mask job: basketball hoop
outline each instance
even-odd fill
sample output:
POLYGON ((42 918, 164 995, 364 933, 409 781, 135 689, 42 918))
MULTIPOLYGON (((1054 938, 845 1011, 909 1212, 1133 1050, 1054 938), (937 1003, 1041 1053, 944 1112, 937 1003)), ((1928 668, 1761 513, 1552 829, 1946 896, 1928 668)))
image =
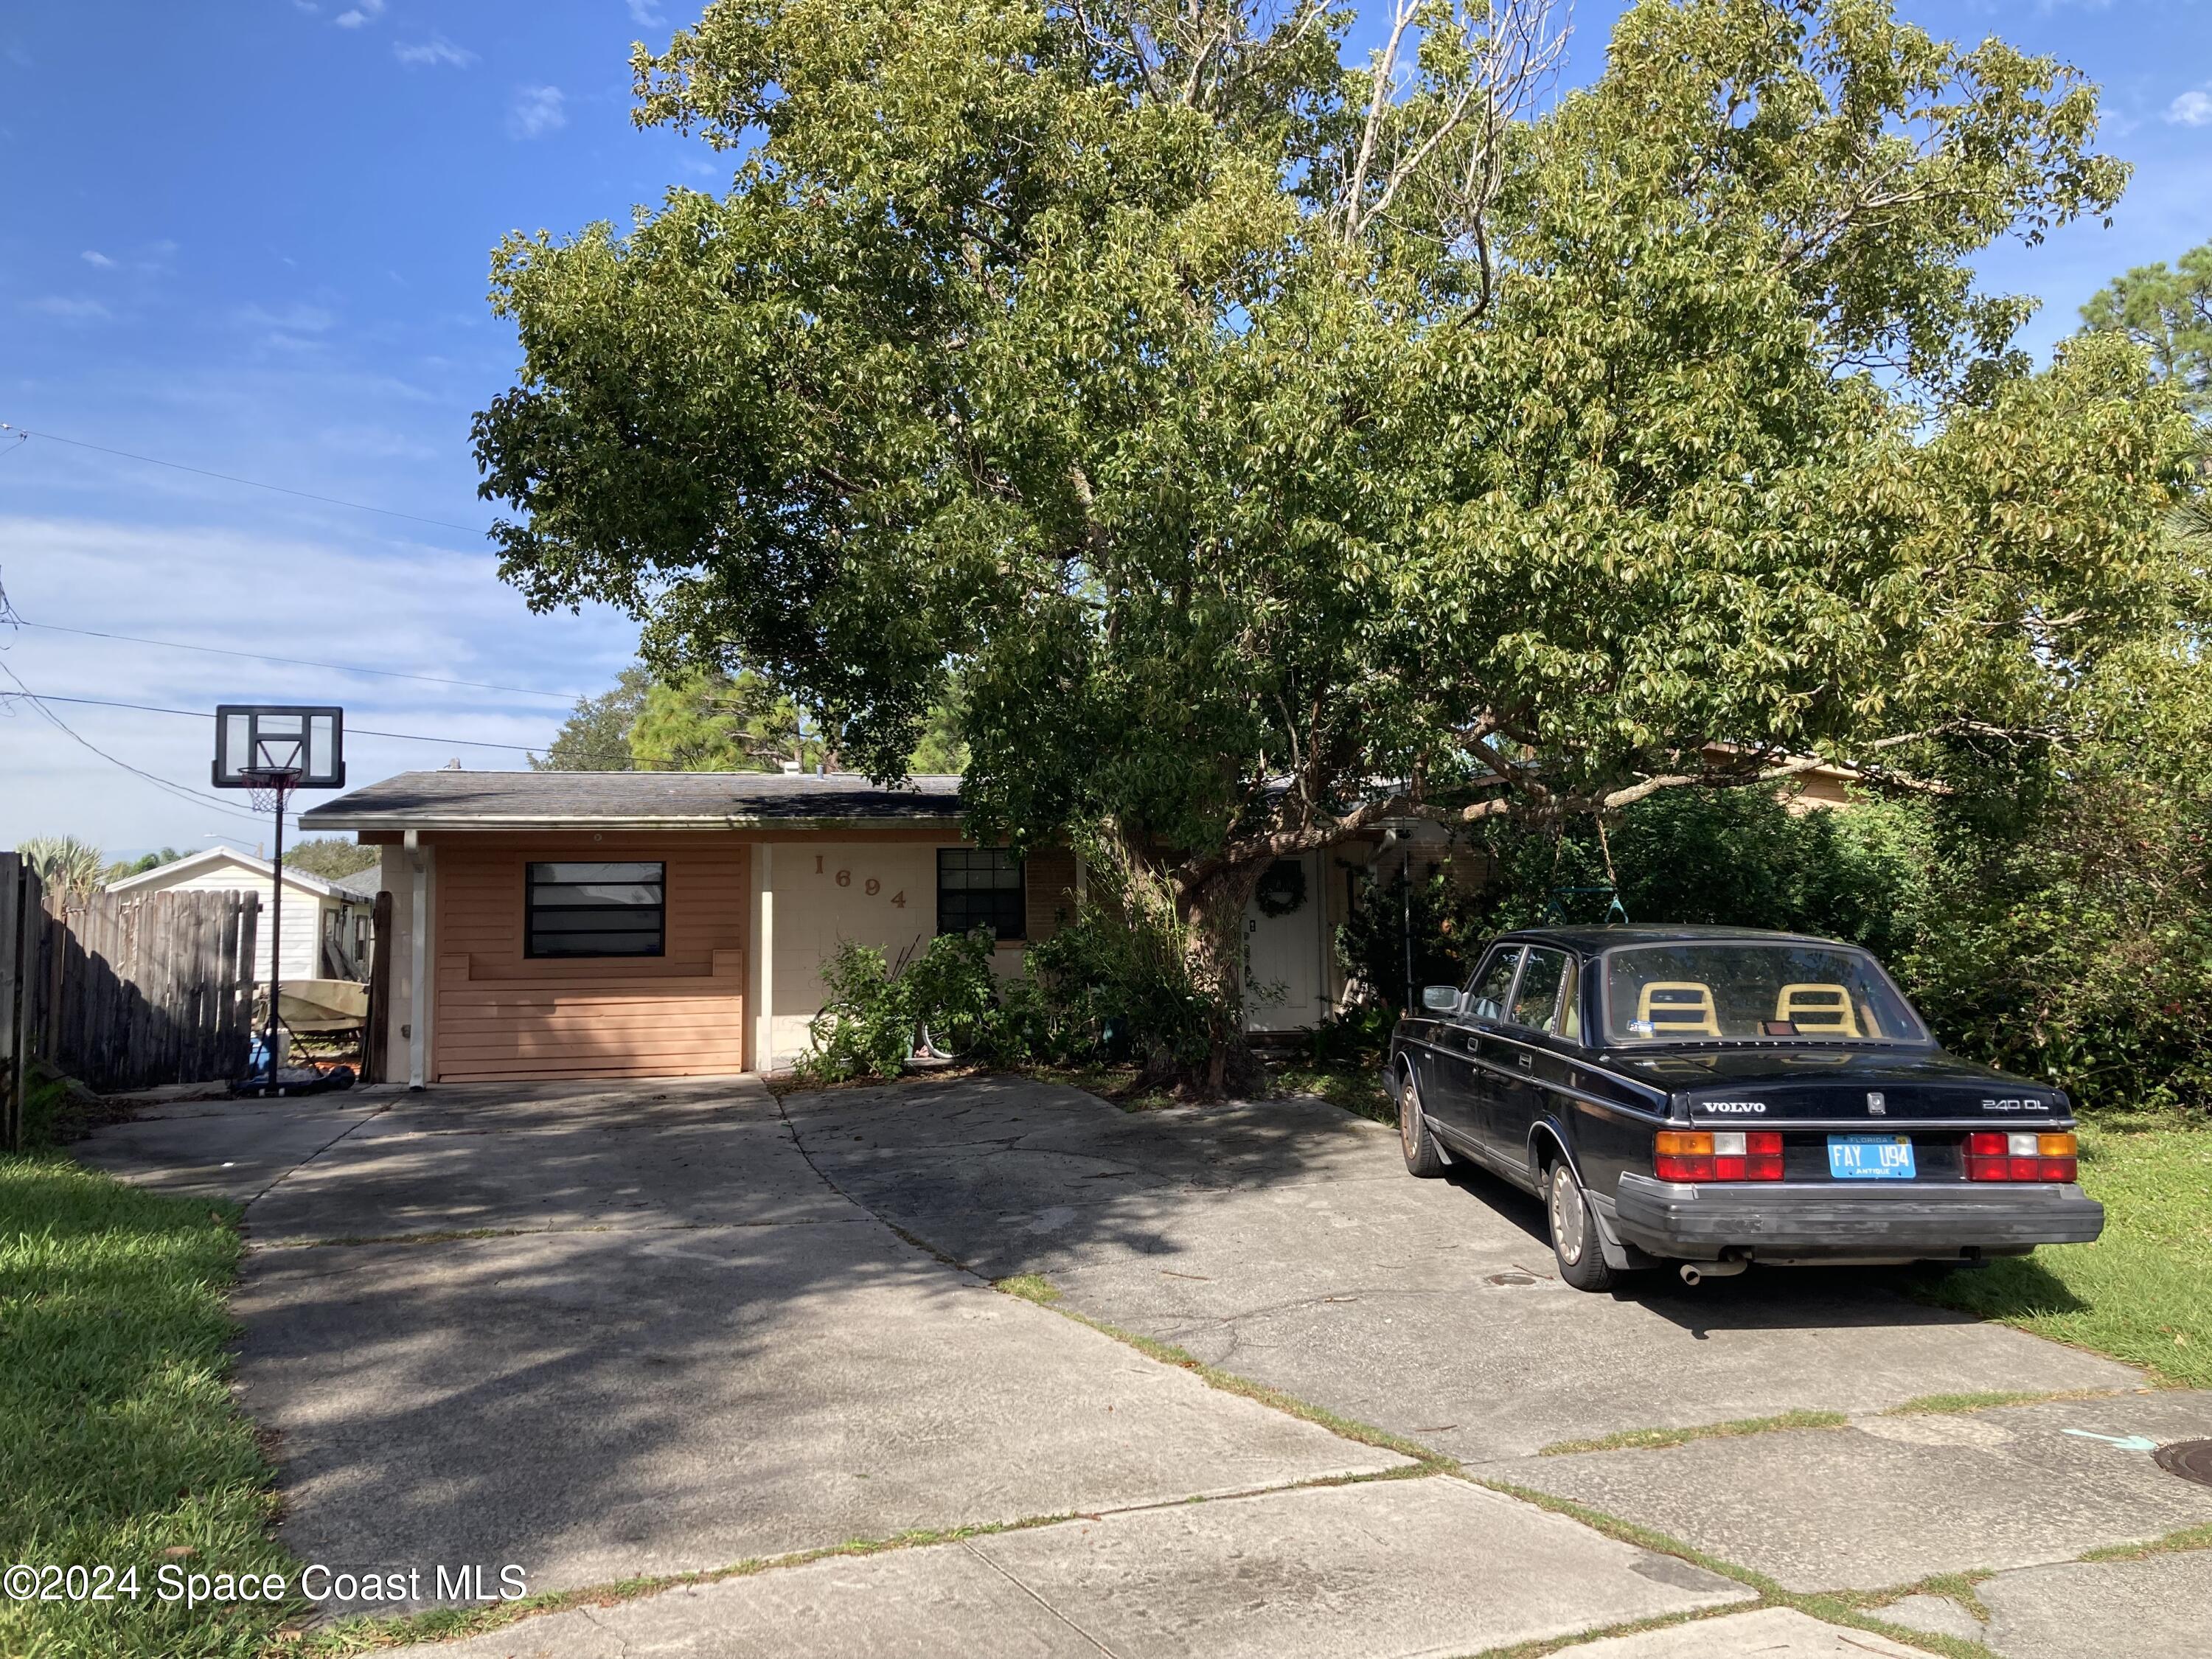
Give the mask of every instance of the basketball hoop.
POLYGON ((284 807, 288 797, 299 787, 343 787, 343 711, 334 707, 223 705, 216 709, 216 735, 212 780, 216 787, 246 791, 253 811, 272 812, 275 820, 270 900, 270 969, 262 1071, 239 1087, 282 1095, 289 1085, 283 1066, 291 1044, 289 1030, 280 1048, 284 807))
POLYGON ((282 814, 285 799, 299 785, 301 775, 297 770, 268 771, 250 768, 244 775, 243 787, 252 810, 258 813, 282 814))

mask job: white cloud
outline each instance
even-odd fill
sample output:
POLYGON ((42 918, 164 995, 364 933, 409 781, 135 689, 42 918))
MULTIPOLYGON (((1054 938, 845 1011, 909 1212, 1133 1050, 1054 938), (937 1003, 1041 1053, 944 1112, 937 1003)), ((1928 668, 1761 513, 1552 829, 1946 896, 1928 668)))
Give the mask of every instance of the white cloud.
MULTIPOLYGON (((0 517, 9 595, 25 616, 46 623, 563 691, 595 690, 625 662, 635 629, 607 616, 533 617, 495 574, 495 559, 457 534, 438 546, 339 520, 292 531, 229 514, 202 525, 210 495, 191 480, 152 526, 127 516, 13 514, 0 517), (345 622, 333 633, 329 606, 343 595, 345 622)), ((11 639, 4 660, 40 692, 202 710, 224 700, 343 703, 350 726, 481 739, 544 750, 568 709, 561 700, 498 695, 25 629, 11 639)), ((209 805, 184 802, 84 751, 27 708, 0 706, 0 744, 9 787, 0 790, 0 848, 34 833, 76 832, 111 849, 210 845, 215 834, 251 850, 259 830, 209 805)), ((207 793, 210 729, 206 721, 58 702, 53 711, 102 750, 189 789, 207 793)), ((452 755, 471 769, 522 768, 524 755, 510 750, 392 741, 352 732, 347 743, 350 781, 358 786, 404 769, 439 767, 452 755)), ((109 501, 135 481, 101 465, 84 474, 109 501)), ((210 485, 218 510, 233 506, 236 492, 210 485)))
POLYGON ((459 68, 469 66, 477 61, 476 54, 458 46, 434 31, 426 41, 411 44, 394 43, 394 55, 400 63, 411 66, 428 66, 447 65, 459 68))
POLYGON ((317 333, 330 330, 336 319, 326 309, 295 303, 276 312, 252 304, 240 308, 233 313, 233 319, 239 325, 295 333, 317 333))
POLYGON ((117 261, 97 251, 88 249, 82 252, 81 258, 87 263, 98 269, 110 269, 114 267, 117 261))
POLYGON ((2192 88, 2177 96, 2168 106, 2165 118, 2170 122, 2193 127, 2212 125, 2212 95, 2203 89, 2192 88))
POLYGON ((106 320, 111 314, 106 307, 97 301, 87 298, 63 296, 46 296, 24 302, 26 308, 38 313, 69 321, 106 320))
POLYGON ((518 89, 507 118, 509 135, 520 139, 534 139, 566 126, 565 95, 558 87, 545 86, 518 89))
POLYGON ((653 0, 627 0, 627 9, 632 21, 641 26, 653 27, 660 25, 664 20, 653 0))
POLYGON ((338 15, 333 21, 337 27, 347 28, 358 28, 380 15, 386 9, 386 0, 357 0, 352 8, 338 15))

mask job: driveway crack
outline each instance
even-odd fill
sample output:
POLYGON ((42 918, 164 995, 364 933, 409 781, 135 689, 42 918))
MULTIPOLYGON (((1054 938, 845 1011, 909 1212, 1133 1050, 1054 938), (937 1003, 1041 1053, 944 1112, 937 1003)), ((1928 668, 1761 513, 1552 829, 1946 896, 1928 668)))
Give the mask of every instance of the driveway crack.
POLYGON ((587 1623, 612 1638, 616 1643, 617 1655, 628 1655, 631 1650, 631 1644, 628 1637, 618 1628, 597 1616, 593 1609, 589 1605, 580 1605, 576 1610, 581 1613, 587 1623))
POLYGON ((341 1141, 375 1118, 391 1111, 390 1103, 381 1103, 369 1110, 297 1163, 277 1175, 245 1202, 241 1207, 248 1210, 276 1187, 319 1158, 341 1141))
POLYGON ((1102 1654, 1118 1659, 1115 1650, 1073 1618, 1054 1606, 1037 1591, 974 1546, 969 1540, 957 1540, 957 1546, 1033 1601, 1050 1616, 1066 1626, 1102 1654))

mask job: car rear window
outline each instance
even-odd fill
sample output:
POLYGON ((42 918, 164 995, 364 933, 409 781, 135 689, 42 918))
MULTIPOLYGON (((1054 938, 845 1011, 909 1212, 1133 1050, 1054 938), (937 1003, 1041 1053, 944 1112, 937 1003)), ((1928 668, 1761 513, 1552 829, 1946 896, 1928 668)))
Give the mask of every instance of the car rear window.
POLYGON ((1608 1042, 1618 1044, 1693 1042, 1835 1042, 1923 1045, 1929 1040, 1923 1024, 1869 954, 1850 947, 1811 942, 1716 940, 1624 946, 1607 953, 1605 998, 1608 1042))

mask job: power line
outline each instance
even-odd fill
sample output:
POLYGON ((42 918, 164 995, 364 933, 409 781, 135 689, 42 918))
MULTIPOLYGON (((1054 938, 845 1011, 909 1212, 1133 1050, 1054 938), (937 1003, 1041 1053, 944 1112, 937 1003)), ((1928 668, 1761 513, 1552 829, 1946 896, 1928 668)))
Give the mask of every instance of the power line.
POLYGON ((0 673, 4 673, 21 690, 16 693, 5 695, 15 700, 27 700, 52 725, 95 756, 196 806, 210 807, 258 823, 258 815, 212 795, 181 786, 146 771, 106 751, 82 737, 46 706, 46 700, 30 690, 3 659, 0 661, 0 673))
MULTIPOLYGON (((126 709, 199 719, 214 719, 210 710, 191 710, 100 699, 34 694, 27 688, 16 694, 0 692, 0 698, 12 696, 28 697, 34 702, 48 702, 126 709)), ((534 752, 530 746, 447 736, 403 733, 350 726, 348 730, 356 735, 371 736, 445 746, 471 746, 505 750, 528 754, 534 752)), ((9 676, 21 687, 23 683, 9 671, 9 676)))
POLYGON ((321 503, 387 516, 482 537, 486 533, 483 527, 461 525, 364 503, 351 501, 113 448, 46 432, 35 432, 0 421, 0 432, 15 432, 24 439, 36 438, 233 483, 264 489, 321 503))
POLYGON ((293 665, 308 666, 339 672, 383 677, 453 687, 483 690, 544 697, 568 703, 577 700, 577 695, 379 669, 346 664, 286 657, 198 644, 33 622, 17 616, 9 617, 20 626, 97 638, 293 665))

